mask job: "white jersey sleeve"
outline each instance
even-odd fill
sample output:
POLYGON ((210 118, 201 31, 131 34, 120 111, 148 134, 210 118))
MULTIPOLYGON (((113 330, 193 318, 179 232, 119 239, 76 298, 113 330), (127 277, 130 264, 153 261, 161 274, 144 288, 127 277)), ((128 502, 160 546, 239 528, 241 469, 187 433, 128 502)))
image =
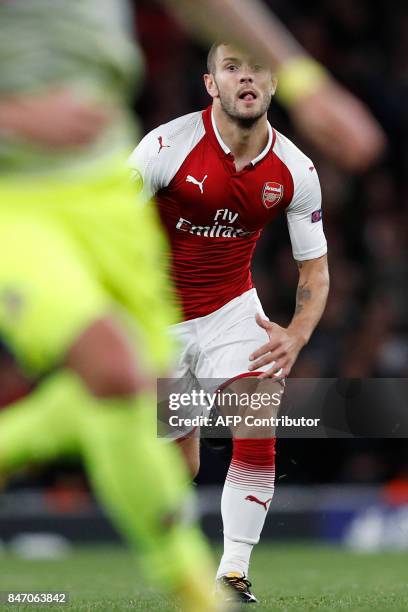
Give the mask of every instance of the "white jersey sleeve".
POLYGON ((327 253, 327 242, 323 231, 322 214, 322 199, 320 185, 316 171, 311 164, 301 176, 296 177, 294 195, 292 201, 286 210, 288 226, 294 259, 300 261, 318 258, 327 253))
POLYGON ((159 147, 158 137, 156 135, 157 130, 153 130, 144 137, 129 158, 129 166, 131 170, 131 175, 137 186, 137 188, 143 202, 150 200, 160 187, 163 180, 159 173, 159 169, 156 158, 159 147))
POLYGON ((139 188, 139 193, 143 202, 151 200, 160 189, 168 186, 184 161, 189 154, 205 134, 201 112, 196 112, 176 119, 153 130, 144 137, 129 158, 129 165, 134 179, 139 188))
POLYGON ((274 150, 276 154, 286 165, 290 171, 293 181, 293 197, 286 210, 287 220, 293 255, 294 259, 300 261, 319 258, 327 253, 327 244, 323 229, 322 216, 322 199, 320 185, 316 170, 311 160, 306 156, 287 138, 276 131, 277 138, 274 150))

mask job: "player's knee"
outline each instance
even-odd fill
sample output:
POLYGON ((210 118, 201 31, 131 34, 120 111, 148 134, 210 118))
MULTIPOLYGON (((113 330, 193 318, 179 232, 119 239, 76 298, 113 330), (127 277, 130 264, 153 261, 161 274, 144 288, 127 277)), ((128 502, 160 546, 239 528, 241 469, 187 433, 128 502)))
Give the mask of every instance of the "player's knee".
POLYGON ((65 364, 79 375, 91 393, 98 397, 106 397, 131 396, 140 391, 141 383, 135 357, 127 340, 117 325, 109 319, 103 319, 95 322, 85 330, 73 345, 67 354, 65 364))
POLYGON ((125 359, 118 359, 114 361, 111 356, 105 355, 100 355, 93 363, 92 370, 79 368, 77 371, 90 392, 97 397, 103 398, 124 397, 129 397, 136 394, 140 390, 133 367, 132 363, 125 359))
POLYGON ((129 397, 136 394, 140 390, 131 364, 125 362, 121 363, 109 364, 102 363, 96 366, 98 370, 95 378, 88 378, 84 377, 84 381, 87 385, 89 389, 95 396, 103 398, 118 397, 129 397))

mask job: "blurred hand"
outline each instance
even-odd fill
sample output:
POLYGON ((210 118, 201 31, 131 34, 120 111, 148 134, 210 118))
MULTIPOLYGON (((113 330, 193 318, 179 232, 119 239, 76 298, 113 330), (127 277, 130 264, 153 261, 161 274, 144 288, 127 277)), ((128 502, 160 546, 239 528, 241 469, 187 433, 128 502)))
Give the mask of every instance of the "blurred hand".
POLYGON ((325 154, 346 170, 358 172, 363 171, 381 155, 385 148, 386 140, 382 129, 363 104, 352 95, 332 81, 327 81, 314 93, 300 98, 289 109, 292 120, 301 133, 325 154))
POLYGON ((10 125, 5 128, 24 139, 38 143, 47 147, 59 149, 82 146, 94 141, 113 118, 113 111, 93 102, 85 101, 78 98, 69 89, 57 89, 41 95, 24 96, 13 100, 13 110, 11 116, 10 125))

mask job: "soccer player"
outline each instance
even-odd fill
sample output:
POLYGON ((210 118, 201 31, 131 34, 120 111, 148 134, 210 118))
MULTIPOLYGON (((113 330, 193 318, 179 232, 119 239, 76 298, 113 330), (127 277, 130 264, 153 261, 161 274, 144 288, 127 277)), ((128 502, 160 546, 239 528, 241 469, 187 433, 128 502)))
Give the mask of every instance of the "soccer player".
POLYGON ((214 610, 209 554, 199 530, 183 518, 189 487, 177 449, 163 446, 155 439, 154 377, 169 367, 172 348, 165 329, 176 317, 175 311, 163 298, 172 291, 157 262, 165 260, 163 241, 153 210, 135 205, 135 190, 128 176, 126 161, 135 132, 128 104, 128 94, 140 66, 140 55, 123 25, 122 4, 108 0, 61 1, 47 0, 0 2, 0 335, 28 377, 39 380, 36 391, 0 412, 0 471, 1 477, 28 463, 49 461, 69 453, 82 456, 92 483, 119 529, 141 553, 144 569, 162 585, 180 596, 183 609, 192 612, 214 610))
MULTIPOLYGON (((191 388, 198 384, 211 386, 211 379, 222 379, 224 388, 240 392, 260 390, 276 376, 287 377, 301 349, 308 341, 323 312, 327 298, 329 282, 319 180, 313 163, 291 142, 269 124, 266 114, 278 83, 271 70, 233 45, 215 43, 208 54, 208 72, 203 78, 213 104, 206 109, 178 118, 149 132, 132 154, 130 162, 137 178, 142 199, 146 201, 155 196, 157 207, 169 238, 172 258, 171 272, 183 310, 184 321, 171 328, 181 346, 180 359, 175 374, 191 388), (295 314, 287 329, 267 319, 252 283, 250 267, 253 252, 264 225, 282 214, 286 214, 293 253, 299 272, 295 314)), ((251 551, 259 539, 274 489, 275 438, 273 428, 258 432, 240 428, 233 431, 233 453, 222 496, 221 508, 224 527, 224 551, 217 574, 218 582, 226 585, 245 602, 255 602, 247 577, 251 551)), ((192 473, 197 470, 199 463, 199 439, 192 434, 180 443, 192 473)), ((265 414, 272 414, 273 407, 268 406, 265 414)))

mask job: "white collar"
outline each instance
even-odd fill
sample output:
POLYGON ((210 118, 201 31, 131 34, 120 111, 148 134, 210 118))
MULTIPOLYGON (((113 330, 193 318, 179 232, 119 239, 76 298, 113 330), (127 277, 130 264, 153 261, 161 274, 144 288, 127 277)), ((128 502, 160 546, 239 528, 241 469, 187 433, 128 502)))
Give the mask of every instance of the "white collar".
MULTIPOLYGON (((268 132, 268 140, 266 145, 259 155, 250 162, 253 165, 261 161, 267 154, 270 150, 273 138, 273 130, 268 120, 267 124, 268 132)), ((227 154, 231 153, 229 148, 222 139, 218 129, 215 122, 214 114, 212 108, 211 115, 212 126, 217 139, 223 151, 227 154)))

